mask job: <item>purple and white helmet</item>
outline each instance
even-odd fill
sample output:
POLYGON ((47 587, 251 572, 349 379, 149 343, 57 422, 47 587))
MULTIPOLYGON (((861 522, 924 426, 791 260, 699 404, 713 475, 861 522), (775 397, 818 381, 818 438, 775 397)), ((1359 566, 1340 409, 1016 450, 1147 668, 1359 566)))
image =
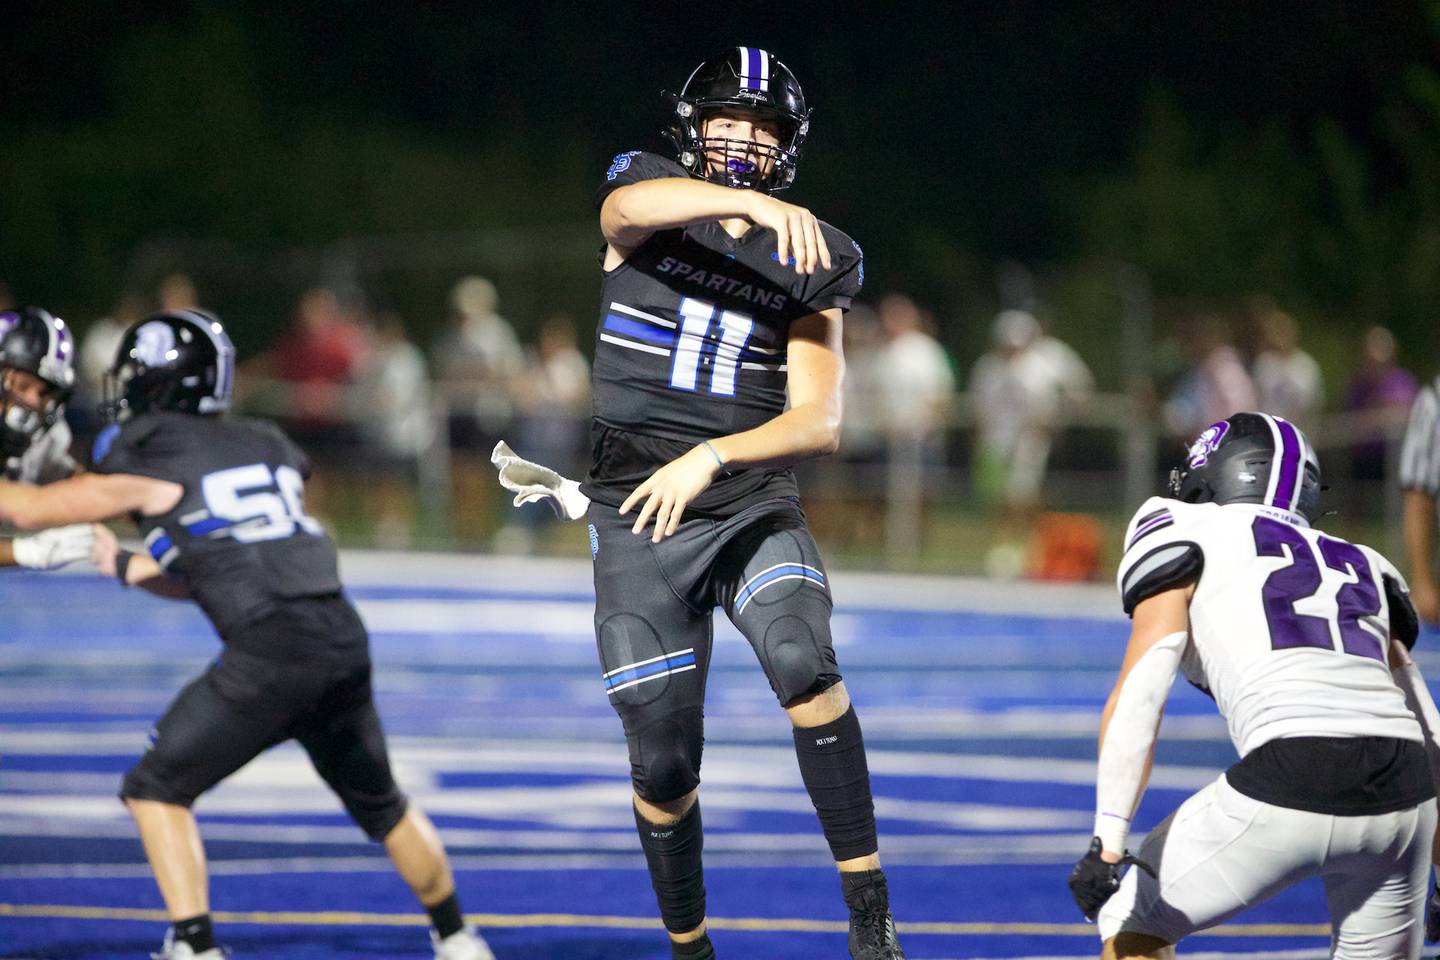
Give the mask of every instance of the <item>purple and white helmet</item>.
POLYGON ((25 307, 18 310, 0 312, 0 456, 7 458, 22 455, 36 436, 55 422, 74 386, 75 341, 66 323, 40 307, 25 307), (21 371, 37 377, 47 385, 43 406, 36 410, 20 401, 10 381, 10 371, 21 371))
POLYGON ((1184 463, 1171 472, 1169 495, 1186 502, 1256 503, 1295 513, 1312 522, 1318 514, 1321 479, 1319 462, 1312 446, 1297 427, 1280 417, 1256 412, 1237 413, 1208 427, 1192 442, 1184 463))
POLYGON ((18 310, 0 312, 0 368, 24 370, 42 379, 54 389, 68 393, 74 386, 75 339, 65 322, 39 307, 25 307, 18 310))

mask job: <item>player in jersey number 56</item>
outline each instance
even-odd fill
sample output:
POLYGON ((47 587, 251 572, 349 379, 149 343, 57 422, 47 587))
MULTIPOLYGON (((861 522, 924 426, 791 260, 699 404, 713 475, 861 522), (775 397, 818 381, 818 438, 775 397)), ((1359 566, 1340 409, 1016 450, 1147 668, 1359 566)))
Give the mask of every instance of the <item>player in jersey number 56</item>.
POLYGON ((1169 497, 1147 500, 1129 525, 1117 584, 1133 624, 1120 675, 1102 714, 1094 839, 1069 880, 1084 915, 1098 921, 1104 957, 1169 957, 1181 938, 1219 923, 1308 877, 1321 877, 1332 922, 1333 957, 1419 958, 1422 940, 1427 882, 1436 825, 1435 775, 1440 769, 1440 716, 1408 653, 1419 628, 1405 583, 1393 565, 1374 550, 1314 530, 1321 484, 1318 460, 1302 432, 1280 417, 1241 412, 1206 429, 1172 477, 1169 497), (1124 851, 1130 823, 1147 780, 1161 714, 1177 671, 1215 700, 1241 759, 1152 830, 1132 858, 1124 851))
POLYGON ((211 929, 205 856, 191 806, 197 798, 271 746, 296 738, 357 825, 383 848, 431 916, 436 960, 494 960, 486 944, 464 925, 446 855, 431 821, 398 789, 372 694, 368 634, 338 581, 336 547, 304 509, 303 486, 310 467, 304 455, 272 423, 229 417, 235 353, 221 322, 201 311, 183 310, 153 314, 125 332, 111 372, 106 407, 114 422, 97 437, 92 471, 42 487, 0 482, 0 521, 30 529, 132 516, 144 536, 146 553, 118 552, 112 535, 96 538, 95 560, 104 572, 164 597, 195 599, 225 644, 220 658, 181 691, 156 725, 145 755, 124 777, 120 794, 136 822, 172 924, 159 957, 163 960, 221 960, 211 929))
POLYGON ((877 853, 876 829, 861 730, 839 672, 829 631, 832 595, 788 465, 835 451, 841 422, 841 319, 863 282, 862 252, 851 239, 804 208, 772 196, 792 183, 811 115, 795 76, 767 50, 739 46, 699 65, 670 104, 673 158, 637 151, 616 156, 596 197, 605 247, 593 380, 593 463, 586 480, 596 593, 595 626, 605 689, 624 726, 630 750, 636 822, 675 957, 714 957, 705 921, 699 803, 703 707, 714 607, 720 606, 750 643, 792 724, 800 769, 837 865, 851 916, 850 952, 863 960, 899 960, 899 950, 877 853))

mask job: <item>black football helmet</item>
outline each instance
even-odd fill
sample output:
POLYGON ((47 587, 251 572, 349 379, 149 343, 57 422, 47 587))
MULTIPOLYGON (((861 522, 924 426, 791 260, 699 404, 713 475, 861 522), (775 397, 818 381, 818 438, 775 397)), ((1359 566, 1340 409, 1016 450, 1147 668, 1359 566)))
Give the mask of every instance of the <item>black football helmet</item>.
POLYGON ((697 66, 678 94, 670 94, 672 111, 665 137, 676 147, 679 163, 693 174, 725 186, 773 192, 787 188, 794 180, 797 161, 808 133, 811 113, 799 84, 790 70, 767 50, 738 46, 697 66), (746 141, 701 137, 704 118, 724 108, 752 111, 780 121, 781 131, 779 146, 765 146, 746 141), (706 155, 722 155, 725 161, 717 170, 706 155), (772 161, 766 173, 763 160, 767 158, 772 161))
POLYGON ((66 324, 42 308, 25 307, 18 310, 0 312, 0 460, 21 456, 29 447, 33 439, 57 420, 74 386, 75 342, 66 324), (34 410, 19 399, 10 380, 10 371, 22 371, 36 377, 46 385, 43 406, 34 410))
POLYGON ((1191 446, 1185 463, 1171 472, 1169 495, 1184 502, 1245 503, 1261 504, 1296 513, 1312 523, 1318 514, 1321 481, 1320 466, 1312 446, 1299 429, 1284 419, 1262 413, 1240 412, 1205 429, 1191 446))
POLYGON ((107 372, 102 413, 113 423, 144 412, 169 411, 208 415, 224 412, 230 408, 233 391, 235 350, 219 318, 198 309, 159 311, 134 324, 122 337, 113 367, 107 372))

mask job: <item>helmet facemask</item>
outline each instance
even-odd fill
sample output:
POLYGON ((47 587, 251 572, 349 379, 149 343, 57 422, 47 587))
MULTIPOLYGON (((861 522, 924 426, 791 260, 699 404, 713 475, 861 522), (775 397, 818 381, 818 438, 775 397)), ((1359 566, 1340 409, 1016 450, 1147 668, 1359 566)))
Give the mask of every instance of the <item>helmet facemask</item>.
MULTIPOLYGON (((707 124, 722 112, 712 111, 699 117, 697 124, 695 167, 706 180, 725 186, 740 189, 753 189, 768 193, 783 189, 793 180, 798 151, 792 147, 796 138, 795 124, 777 118, 773 120, 780 129, 779 143, 769 144, 753 139, 737 139, 705 135, 707 124)), ((753 118, 757 123, 772 119, 768 114, 756 113, 753 118)))
POLYGON ((58 418, 70 391, 26 371, 10 368, 0 368, 0 457, 6 460, 23 455, 37 436, 54 424, 58 418), (16 377, 29 375, 43 385, 40 404, 36 406, 25 399, 15 383, 16 377))

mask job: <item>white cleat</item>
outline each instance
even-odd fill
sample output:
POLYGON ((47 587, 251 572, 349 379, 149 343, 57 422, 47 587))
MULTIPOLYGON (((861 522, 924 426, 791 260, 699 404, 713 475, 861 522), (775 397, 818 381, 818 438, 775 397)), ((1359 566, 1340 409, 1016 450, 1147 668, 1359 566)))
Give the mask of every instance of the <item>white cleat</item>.
POLYGON ((151 960, 226 960, 230 955, 229 951, 218 947, 198 953, 186 942, 174 942, 174 933, 173 928, 168 930, 159 953, 151 954, 151 960))
POLYGON ((472 928, 466 928, 440 940, 433 929, 430 931, 435 960, 497 960, 482 937, 472 928))

